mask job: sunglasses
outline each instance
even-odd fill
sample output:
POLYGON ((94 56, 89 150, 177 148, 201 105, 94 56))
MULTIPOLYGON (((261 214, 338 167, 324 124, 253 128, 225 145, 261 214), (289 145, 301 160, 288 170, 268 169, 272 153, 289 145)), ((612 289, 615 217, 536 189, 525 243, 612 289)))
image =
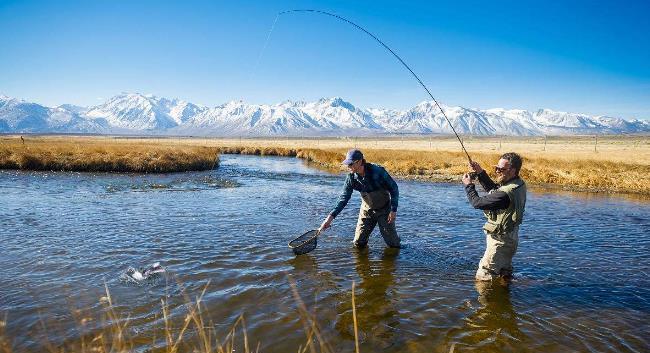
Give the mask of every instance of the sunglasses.
POLYGON ((510 167, 500 168, 502 167, 496 166, 495 167, 495 172, 499 173, 503 173, 508 170, 510 169, 510 167))

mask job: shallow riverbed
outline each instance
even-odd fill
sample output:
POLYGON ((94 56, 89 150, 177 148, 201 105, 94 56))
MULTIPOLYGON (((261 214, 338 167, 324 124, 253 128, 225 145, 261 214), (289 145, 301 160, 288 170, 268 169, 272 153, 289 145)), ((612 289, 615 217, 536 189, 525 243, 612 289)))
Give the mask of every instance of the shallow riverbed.
POLYGON ((241 313, 246 318, 249 340, 263 352, 297 351, 306 339, 290 284, 289 275, 310 310, 314 309, 325 338, 336 351, 354 351, 351 288, 354 281, 362 352, 448 352, 452 344, 457 351, 544 352, 590 351, 595 352, 648 352, 650 325, 650 201, 583 193, 529 192, 526 215, 515 260, 515 282, 508 288, 475 285, 473 275, 484 248, 481 213, 469 207, 461 185, 398 180, 401 195, 397 226, 406 248, 396 251, 386 250, 377 229, 371 238, 368 251, 358 252, 351 244, 359 203, 358 192, 335 222, 333 229, 323 234, 315 251, 297 258, 287 247, 287 241, 318 225, 333 206, 345 178, 315 169, 294 158, 223 155, 217 171, 158 175, 131 175, 0 171, 0 314, 7 314, 7 331, 17 351, 38 350, 42 345, 41 320, 49 326, 49 340, 55 343, 79 336, 79 325, 72 320, 77 307, 99 313, 106 283, 121 315, 130 317, 129 331, 144 348, 162 330, 160 300, 167 299, 175 326, 185 318, 183 291, 195 297, 207 284, 204 314, 218 335, 224 336, 241 313), (144 266, 158 260, 168 271, 161 279, 137 286, 120 278, 129 266, 144 266))

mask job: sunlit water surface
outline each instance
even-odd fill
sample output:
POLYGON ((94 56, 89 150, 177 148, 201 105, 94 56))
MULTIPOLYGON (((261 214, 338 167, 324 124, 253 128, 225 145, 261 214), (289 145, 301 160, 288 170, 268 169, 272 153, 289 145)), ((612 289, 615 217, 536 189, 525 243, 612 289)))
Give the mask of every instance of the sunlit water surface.
POLYGON ((141 347, 162 339, 161 298, 169 303, 172 321, 177 328, 185 317, 185 292, 193 298, 207 285, 204 298, 206 325, 222 338, 243 312, 251 345, 265 352, 297 351, 306 339, 290 284, 292 279, 308 309, 314 311, 326 341, 337 351, 355 349, 350 288, 355 281, 360 347, 362 352, 448 352, 453 344, 455 351, 546 352, 647 352, 650 348, 650 284, 648 266, 650 255, 650 201, 588 194, 530 193, 515 262, 516 281, 508 288, 475 285, 473 275, 484 248, 481 213, 469 207, 461 185, 400 181, 398 230, 406 247, 398 252, 387 251, 376 230, 366 252, 357 252, 351 245, 360 200, 357 193, 311 254, 295 257, 286 243, 307 230, 317 227, 334 204, 343 183, 343 175, 333 175, 307 166, 298 159, 223 155, 221 166, 214 171, 160 175, 126 175, 0 171, 0 314, 7 315, 7 331, 17 351, 41 349, 45 336, 53 343, 76 339, 82 330, 74 318, 84 316, 77 308, 100 314, 103 305, 99 303, 107 285, 120 316, 130 318, 129 333, 141 347), (138 286, 119 279, 129 266, 139 267, 157 261, 167 268, 166 276, 138 286), (44 336, 41 322, 49 328, 44 336))

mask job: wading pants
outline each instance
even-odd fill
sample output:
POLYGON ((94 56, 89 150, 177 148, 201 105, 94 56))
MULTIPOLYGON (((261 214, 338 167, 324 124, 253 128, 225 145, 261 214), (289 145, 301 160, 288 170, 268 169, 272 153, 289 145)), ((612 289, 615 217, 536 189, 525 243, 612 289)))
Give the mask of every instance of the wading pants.
POLYGON ((388 246, 397 248, 400 247, 400 239, 396 231, 395 222, 388 224, 387 220, 391 209, 390 204, 386 204, 386 206, 377 210, 372 210, 366 201, 362 201, 357 224, 354 240, 353 242, 356 247, 361 248, 366 247, 369 237, 377 224, 378 224, 381 235, 388 246))
POLYGON ((476 280, 491 280, 500 277, 508 279, 511 278, 513 270, 512 263, 512 259, 516 252, 518 244, 518 236, 519 226, 515 226, 511 232, 501 235, 493 235, 484 231, 486 235, 486 249, 484 254, 479 263, 476 275, 476 280))

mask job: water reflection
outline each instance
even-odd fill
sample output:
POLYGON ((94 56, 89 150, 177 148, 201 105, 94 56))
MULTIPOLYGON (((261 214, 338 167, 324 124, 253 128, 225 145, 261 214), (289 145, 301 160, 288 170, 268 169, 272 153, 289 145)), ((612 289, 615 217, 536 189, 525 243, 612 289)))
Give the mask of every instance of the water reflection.
POLYGON ((311 276, 318 272, 318 266, 316 261, 314 257, 310 254, 305 254, 293 257, 286 261, 293 266, 293 275, 298 278, 302 278, 306 275, 311 276))
MULTIPOLYGON (((355 269, 359 279, 355 292, 357 324, 360 342, 370 346, 385 349, 395 343, 395 331, 399 325, 398 311, 396 306, 397 296, 394 277, 397 259, 399 255, 400 249, 392 248, 385 248, 380 258, 376 260, 370 260, 370 252, 368 248, 354 250, 355 258, 355 269)), ((339 303, 337 310, 339 314, 335 327, 342 336, 349 339, 354 339, 354 332, 351 302, 347 297, 339 303)))
MULTIPOLYGON (((475 281, 475 288, 478 295, 477 299, 478 305, 465 319, 462 327, 450 330, 448 336, 448 341, 453 342, 460 351, 484 351, 521 352, 525 346, 521 343, 527 339, 518 326, 518 316, 511 301, 510 286, 506 285, 499 281, 475 281)), ((471 306, 471 302, 467 301, 466 305, 471 306)))

